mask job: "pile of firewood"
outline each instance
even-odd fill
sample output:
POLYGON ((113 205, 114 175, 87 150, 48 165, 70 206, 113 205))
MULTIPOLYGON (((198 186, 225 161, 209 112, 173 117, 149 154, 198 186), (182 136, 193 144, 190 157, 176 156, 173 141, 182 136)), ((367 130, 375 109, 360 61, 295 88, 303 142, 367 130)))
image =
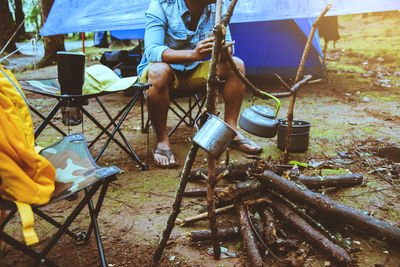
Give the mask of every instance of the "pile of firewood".
MULTIPOLYGON (((324 255, 329 262, 336 266, 351 266, 356 264, 355 259, 350 255, 358 249, 349 242, 345 242, 325 226, 334 224, 336 228, 335 232, 347 224, 356 230, 360 230, 383 239, 392 244, 400 245, 400 229, 370 216, 365 213, 343 205, 320 193, 320 189, 334 187, 346 187, 358 185, 363 182, 363 174, 340 175, 321 177, 309 177, 301 175, 297 166, 273 165, 264 160, 247 163, 217 167, 216 172, 216 180, 240 181, 223 188, 217 187, 215 191, 216 202, 225 205, 215 210, 217 214, 231 210, 236 213, 238 218, 232 227, 219 228, 216 238, 221 241, 231 238, 240 236, 245 247, 249 262, 252 266, 289 265, 302 266, 310 255, 311 249, 324 255)), ((213 239, 210 229, 188 232, 191 241, 195 242, 213 239)), ((190 180, 206 179, 207 175, 207 168, 191 169, 190 180)), ((207 218, 207 212, 195 216, 175 221, 182 226, 207 218)), ((184 195, 188 197, 206 196, 206 188, 186 190, 184 195)))

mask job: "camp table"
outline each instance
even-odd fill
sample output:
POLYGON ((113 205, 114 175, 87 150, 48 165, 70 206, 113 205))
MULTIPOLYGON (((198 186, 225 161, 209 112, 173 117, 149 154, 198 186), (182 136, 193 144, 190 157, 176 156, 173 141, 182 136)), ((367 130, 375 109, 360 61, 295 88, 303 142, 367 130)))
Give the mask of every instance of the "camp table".
MULTIPOLYGON (((36 80, 23 80, 19 81, 22 89, 29 92, 56 99, 56 103, 53 105, 48 113, 44 115, 37 110, 39 109, 29 104, 29 108, 43 120, 34 131, 35 139, 40 135, 48 124, 64 136, 68 135, 51 121, 57 112, 62 106, 71 107, 78 107, 86 117, 98 127, 101 131, 87 148, 91 148, 100 138, 105 133, 108 137, 94 158, 96 162, 100 158, 111 141, 113 141, 136 162, 140 165, 139 169, 144 170, 148 168, 147 164, 141 161, 125 137, 120 128, 124 121, 136 102, 140 97, 144 97, 144 91, 149 88, 149 84, 145 83, 136 83, 127 89, 109 92, 105 91, 99 93, 86 95, 69 95, 60 93, 60 87, 57 79, 40 79, 36 80), (124 91, 129 89, 129 95, 132 96, 129 102, 123 106, 116 116, 112 117, 99 97, 118 92, 124 91), (85 107, 93 97, 96 100, 102 110, 109 120, 109 123, 104 127, 85 107), (115 136, 117 131, 123 142, 122 144, 115 136), (110 126, 114 126, 111 132, 110 126)), ((144 116, 142 106, 141 111, 141 116, 144 116)), ((143 106, 142 101, 140 101, 143 106)))

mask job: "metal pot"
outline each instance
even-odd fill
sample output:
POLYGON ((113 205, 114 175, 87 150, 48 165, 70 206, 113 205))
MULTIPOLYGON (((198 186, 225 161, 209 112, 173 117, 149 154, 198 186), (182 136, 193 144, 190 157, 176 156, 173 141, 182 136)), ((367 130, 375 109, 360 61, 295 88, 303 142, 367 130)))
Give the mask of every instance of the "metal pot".
POLYGON ((274 137, 276 135, 278 126, 280 122, 277 118, 277 116, 280 106, 280 101, 275 97, 264 92, 261 92, 273 99, 277 102, 277 107, 275 111, 267 106, 253 105, 249 108, 245 109, 242 113, 239 120, 239 126, 245 130, 250 133, 261 137, 270 138, 274 137))
MULTIPOLYGON (((291 136, 290 134, 291 139, 290 144, 288 150, 291 152, 295 152, 300 153, 304 152, 308 149, 309 141, 309 134, 311 123, 307 121, 301 120, 293 120, 292 127, 291 136)), ((278 148, 284 151, 286 147, 287 126, 288 126, 287 120, 281 120, 280 124, 278 127, 278 133, 277 144, 278 148)))
POLYGON ((200 146, 203 149, 210 154, 215 158, 219 158, 226 148, 236 135, 236 131, 222 120, 216 116, 208 113, 208 119, 195 135, 193 139, 193 142, 200 146))

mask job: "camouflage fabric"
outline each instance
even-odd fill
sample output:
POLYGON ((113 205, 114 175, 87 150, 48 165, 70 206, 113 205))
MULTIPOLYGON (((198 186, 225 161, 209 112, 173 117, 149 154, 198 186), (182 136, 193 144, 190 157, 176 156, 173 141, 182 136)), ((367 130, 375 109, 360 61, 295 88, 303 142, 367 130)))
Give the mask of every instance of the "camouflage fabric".
POLYGON ((60 86, 57 79, 45 79, 41 80, 25 80, 19 81, 20 85, 23 90, 41 92, 59 95, 60 93, 60 86))
POLYGON ((62 199, 100 180, 121 172, 118 167, 114 166, 103 168, 100 167, 95 163, 88 150, 86 140, 82 134, 75 134, 68 136, 56 143, 42 150, 40 154, 43 156, 55 167, 56 171, 55 190, 52 197, 52 201, 62 199))

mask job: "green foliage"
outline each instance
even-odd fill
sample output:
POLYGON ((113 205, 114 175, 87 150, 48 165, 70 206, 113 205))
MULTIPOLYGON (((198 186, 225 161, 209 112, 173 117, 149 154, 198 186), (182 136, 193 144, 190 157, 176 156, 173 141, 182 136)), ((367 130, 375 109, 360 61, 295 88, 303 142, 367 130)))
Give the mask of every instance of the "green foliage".
POLYGON ((22 2, 23 6, 23 10, 25 14, 25 23, 26 31, 29 32, 33 32, 38 33, 40 29, 41 23, 40 11, 40 7, 38 1, 36 0, 23 0, 22 2))

